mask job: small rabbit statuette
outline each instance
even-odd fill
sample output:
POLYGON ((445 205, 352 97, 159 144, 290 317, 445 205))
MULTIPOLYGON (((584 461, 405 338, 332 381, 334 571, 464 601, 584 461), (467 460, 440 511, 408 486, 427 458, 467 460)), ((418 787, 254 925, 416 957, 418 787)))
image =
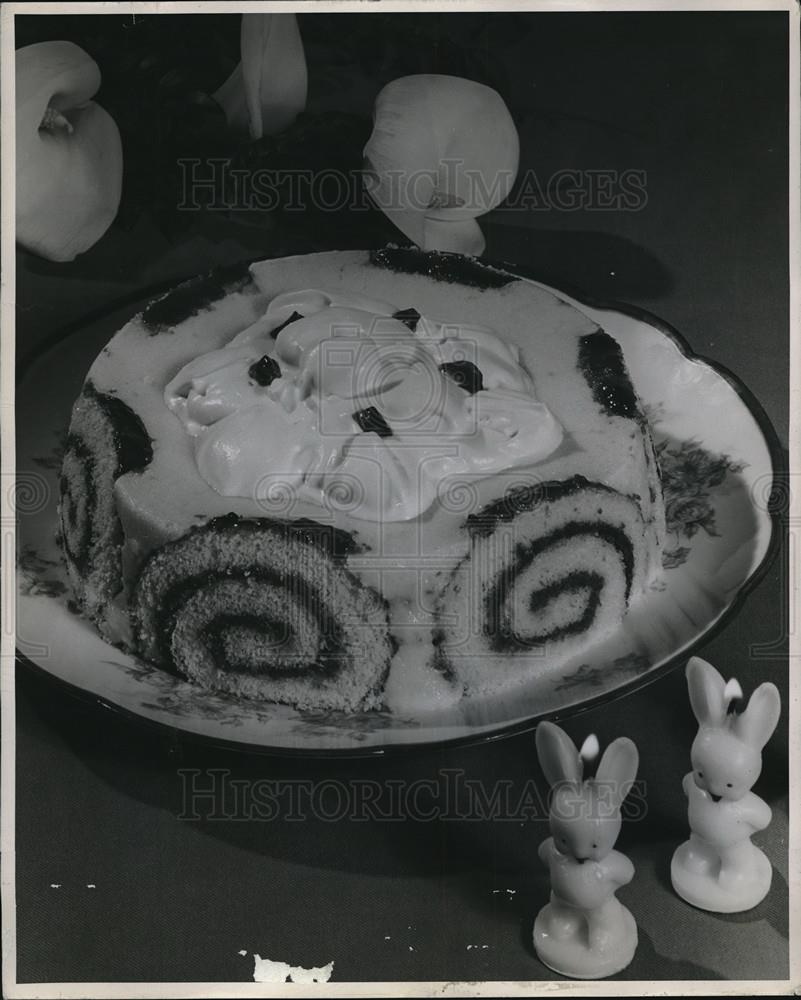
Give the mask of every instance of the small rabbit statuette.
POLYGON ((686 901, 705 910, 725 913, 745 911, 757 905, 769 891, 773 872, 766 855, 750 841, 752 835, 768 826, 772 817, 770 807, 750 790, 762 771, 761 752, 777 725, 781 708, 779 692, 773 683, 763 683, 755 690, 743 712, 730 711, 730 704, 743 696, 739 685, 734 679, 726 683, 715 667, 695 656, 688 663, 686 671, 691 706, 700 726, 691 750, 692 771, 683 778, 683 788, 688 800, 689 839, 677 848, 671 862, 671 878, 674 889, 686 901))
POLYGON ((533 940, 538 957, 548 967, 565 976, 580 979, 597 979, 612 975, 626 967, 635 954, 638 938, 636 924, 630 912, 617 900, 615 892, 634 878, 634 867, 628 858, 614 849, 622 824, 620 808, 636 777, 639 756, 635 744, 627 738, 618 738, 605 750, 593 778, 583 779, 584 760, 597 755, 597 739, 589 736, 580 753, 568 735, 557 725, 543 721, 536 729, 537 754, 543 771, 552 788, 549 823, 552 835, 539 846, 539 857, 549 870, 551 887, 550 902, 539 912, 534 925, 533 940))

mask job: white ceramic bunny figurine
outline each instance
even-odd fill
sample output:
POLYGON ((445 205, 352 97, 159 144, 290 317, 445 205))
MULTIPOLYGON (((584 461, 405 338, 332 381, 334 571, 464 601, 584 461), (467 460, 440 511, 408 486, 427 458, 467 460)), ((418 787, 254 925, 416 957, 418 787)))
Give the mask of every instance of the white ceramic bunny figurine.
POLYGON ((533 941, 538 956, 545 965, 562 975, 582 979, 598 979, 614 974, 627 966, 634 956, 638 939, 636 924, 630 912, 616 899, 615 891, 632 880, 635 871, 629 859, 613 849, 622 825, 620 808, 633 783, 638 768, 638 751, 633 741, 622 737, 610 744, 603 755, 594 778, 583 779, 583 758, 592 759, 599 749, 595 737, 589 737, 580 753, 568 735, 558 726, 544 721, 536 729, 536 746, 541 767, 553 789, 550 811, 551 836, 540 845, 539 858, 549 867, 551 886, 550 902, 539 912, 534 925, 533 941))
POLYGON ((700 727, 691 749, 692 771, 682 779, 687 800, 691 837, 675 851, 671 865, 671 876, 674 889, 683 899, 700 908, 717 912, 739 912, 756 906, 769 891, 773 868, 764 853, 750 841, 752 835, 770 825, 771 808, 750 790, 761 773, 761 752, 777 725, 781 706, 779 692, 773 683, 763 683, 754 691, 744 712, 729 711, 729 705, 743 694, 735 679, 726 683, 715 667, 695 656, 688 663, 686 671, 691 705, 700 727))

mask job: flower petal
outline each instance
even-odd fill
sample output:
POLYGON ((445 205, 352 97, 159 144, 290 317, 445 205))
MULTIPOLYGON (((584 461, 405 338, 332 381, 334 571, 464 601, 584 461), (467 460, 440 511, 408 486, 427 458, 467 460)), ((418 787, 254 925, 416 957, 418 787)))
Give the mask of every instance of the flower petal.
POLYGON ((412 240, 427 249, 447 249, 473 253, 482 251, 485 242, 476 223, 465 224, 499 204, 509 193, 518 171, 519 143, 516 127, 502 99, 494 90, 476 82, 456 77, 424 74, 400 78, 385 86, 375 101, 373 132, 364 150, 366 164, 365 183, 370 196, 394 224, 412 240))
POLYGON ((213 96, 225 112, 229 126, 240 131, 247 130, 253 140, 282 131, 305 109, 308 80, 304 50, 295 14, 242 14, 240 34, 241 63, 213 96))
POLYGON ((55 41, 31 45, 16 52, 16 238, 20 244, 36 254, 54 261, 68 261, 94 244, 106 231, 117 213, 121 194, 123 163, 119 130, 110 115, 91 99, 101 83, 98 66, 81 48, 69 42, 55 41))
POLYGON ((423 245, 426 250, 449 251, 471 256, 480 256, 484 251, 486 244, 481 228, 475 219, 449 220, 426 216, 424 222, 424 230, 423 245))

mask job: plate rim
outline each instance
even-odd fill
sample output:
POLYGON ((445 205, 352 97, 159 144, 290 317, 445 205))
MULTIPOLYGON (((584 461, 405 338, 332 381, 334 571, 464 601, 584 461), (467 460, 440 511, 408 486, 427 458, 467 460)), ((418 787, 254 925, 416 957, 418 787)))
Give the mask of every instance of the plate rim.
MULTIPOLYGON (((97 709, 110 710, 133 723, 161 736, 178 733, 183 741, 237 752, 288 758, 309 758, 334 757, 344 759, 393 756, 475 746, 532 732, 541 721, 558 721, 579 716, 632 694, 663 678, 728 626, 750 594, 765 577, 782 547, 784 512, 773 500, 789 471, 789 456, 763 406, 743 381, 726 366, 695 351, 688 342, 671 324, 643 308, 626 303, 589 296, 568 283, 551 284, 549 278, 523 265, 483 256, 474 258, 479 263, 522 280, 533 282, 554 294, 573 298, 578 306, 622 315, 651 327, 674 343, 685 361, 702 363, 728 383, 755 422, 766 447, 771 465, 771 489, 765 512, 770 520, 770 536, 763 557, 716 620, 684 649, 669 657, 665 662, 577 705, 497 726, 490 731, 416 742, 344 747, 271 746, 246 740, 236 740, 184 728, 177 724, 151 718, 48 671, 17 648, 14 663, 58 686, 61 692, 93 705, 97 709)), ((124 295, 86 313, 48 335, 16 362, 15 389, 20 387, 32 367, 52 349, 90 325, 126 307, 159 295, 197 276, 197 272, 182 279, 172 279, 124 295)), ((233 266, 243 266, 280 257, 262 254, 235 262, 233 266)), ((209 274, 219 269, 218 265, 201 273, 209 274)), ((460 256, 438 251, 439 256, 460 256)))

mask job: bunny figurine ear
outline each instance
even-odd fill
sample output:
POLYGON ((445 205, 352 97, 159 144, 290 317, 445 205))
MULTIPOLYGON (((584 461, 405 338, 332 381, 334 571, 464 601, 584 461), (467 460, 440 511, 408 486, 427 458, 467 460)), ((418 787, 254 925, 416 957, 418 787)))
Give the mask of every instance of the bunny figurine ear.
POLYGON ((726 715, 725 682, 722 676, 712 665, 698 657, 692 657, 687 664, 686 672, 691 706, 700 725, 715 726, 722 724, 726 715))
POLYGON ((741 740, 760 750, 768 742, 778 722, 781 709, 780 695, 774 684, 766 682, 760 685, 753 693, 744 712, 737 716, 734 725, 734 731, 741 740))
POLYGON ((578 783, 582 780, 583 766, 577 749, 570 737, 558 725, 545 721, 536 726, 536 743, 538 759, 549 784, 555 785, 565 781, 578 783))
POLYGON ((608 746, 601 759, 596 772, 595 780, 598 784, 602 784, 609 789, 613 800, 618 808, 629 792, 636 777, 639 761, 639 756, 637 748, 633 741, 624 736, 615 740, 608 746))

